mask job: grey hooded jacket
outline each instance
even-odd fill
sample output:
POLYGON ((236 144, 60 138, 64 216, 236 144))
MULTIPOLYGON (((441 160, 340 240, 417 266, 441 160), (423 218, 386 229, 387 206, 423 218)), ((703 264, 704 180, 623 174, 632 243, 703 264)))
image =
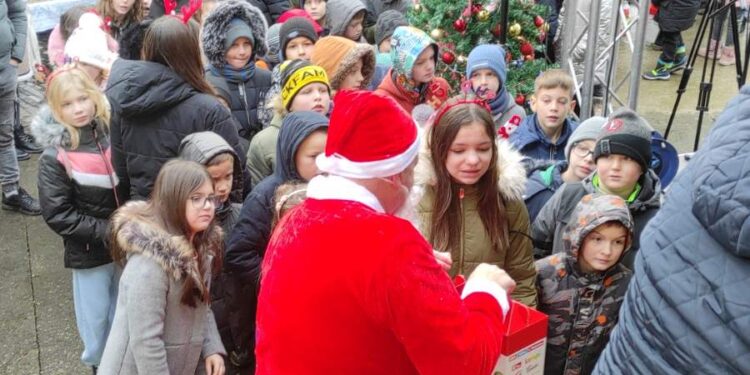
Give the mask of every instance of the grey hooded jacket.
MULTIPOLYGON (((554 253, 564 252, 563 234, 565 229, 570 221, 571 215, 576 205, 584 195, 589 194, 599 193, 598 189, 592 184, 594 173, 580 182, 570 183, 561 186, 542 209, 532 224, 531 235, 534 242, 534 254, 536 258, 542 258, 554 253)), ((633 242, 631 249, 622 260, 622 264, 632 270, 634 257, 639 248, 639 238, 648 221, 655 215, 661 204, 661 186, 658 176, 650 169, 640 178, 641 191, 634 201, 629 203, 628 207, 635 223, 633 242)))

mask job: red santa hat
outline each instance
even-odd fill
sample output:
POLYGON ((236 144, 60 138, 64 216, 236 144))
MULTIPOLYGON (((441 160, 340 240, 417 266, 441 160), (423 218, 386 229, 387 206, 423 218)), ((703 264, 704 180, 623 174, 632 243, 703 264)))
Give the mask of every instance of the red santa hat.
POLYGON ((419 148, 418 128, 411 116, 392 98, 376 93, 359 90, 343 90, 336 95, 329 126, 325 152, 317 157, 316 164, 321 171, 348 178, 381 178, 395 175, 406 169, 416 158, 419 148))

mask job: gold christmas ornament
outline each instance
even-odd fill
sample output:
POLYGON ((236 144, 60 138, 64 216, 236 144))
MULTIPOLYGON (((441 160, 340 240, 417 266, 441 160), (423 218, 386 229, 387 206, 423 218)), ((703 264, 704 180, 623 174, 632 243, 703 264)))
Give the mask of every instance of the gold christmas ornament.
POLYGON ((457 58, 457 62, 460 64, 466 64, 467 62, 467 57, 463 55, 459 55, 457 58))
POLYGON ((490 17, 490 13, 488 10, 484 9, 480 11, 479 11, 477 15, 477 19, 482 22, 488 21, 490 17))
POLYGON ((430 34, 431 38, 436 41, 442 39, 444 35, 444 31, 438 28, 434 29, 430 32, 430 34))
POLYGON ((521 33, 522 29, 521 25, 517 23, 513 23, 509 28, 509 35, 514 38, 519 36, 521 33))
POLYGON ((546 33, 548 33, 550 29, 550 27, 549 23, 545 22, 542 26, 542 30, 546 33))
POLYGON ((418 3, 419 4, 414 4, 413 9, 414 12, 416 13, 420 13, 423 9, 422 5, 418 3))

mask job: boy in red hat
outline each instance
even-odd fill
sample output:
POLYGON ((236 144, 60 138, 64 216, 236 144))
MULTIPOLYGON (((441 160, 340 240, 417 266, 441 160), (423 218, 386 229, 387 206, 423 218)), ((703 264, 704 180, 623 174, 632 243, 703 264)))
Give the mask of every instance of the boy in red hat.
POLYGON ((469 278, 461 296, 436 260, 431 247, 411 223, 393 215, 405 205, 413 180, 413 172, 419 147, 418 131, 413 119, 390 98, 365 91, 342 91, 337 97, 329 128, 325 153, 317 157, 317 166, 324 174, 314 177, 309 183, 305 202, 288 212, 275 229, 266 251, 262 272, 257 325, 257 374, 489 374, 498 360, 504 323, 502 318, 508 310, 508 295, 516 284, 505 272, 494 266, 481 264, 469 278))

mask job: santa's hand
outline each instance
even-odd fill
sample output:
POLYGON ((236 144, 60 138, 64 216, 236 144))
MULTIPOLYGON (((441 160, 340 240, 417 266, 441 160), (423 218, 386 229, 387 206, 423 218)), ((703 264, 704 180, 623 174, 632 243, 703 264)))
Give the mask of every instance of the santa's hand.
POLYGON ((447 271, 451 268, 452 264, 452 260, 451 255, 449 252, 441 252, 433 249, 433 253, 437 262, 443 269, 447 271))
POLYGON ((503 270, 496 266, 484 263, 482 263, 476 267, 467 280, 467 284, 474 279, 478 281, 488 281, 498 285, 508 293, 512 293, 516 286, 515 281, 503 270))

